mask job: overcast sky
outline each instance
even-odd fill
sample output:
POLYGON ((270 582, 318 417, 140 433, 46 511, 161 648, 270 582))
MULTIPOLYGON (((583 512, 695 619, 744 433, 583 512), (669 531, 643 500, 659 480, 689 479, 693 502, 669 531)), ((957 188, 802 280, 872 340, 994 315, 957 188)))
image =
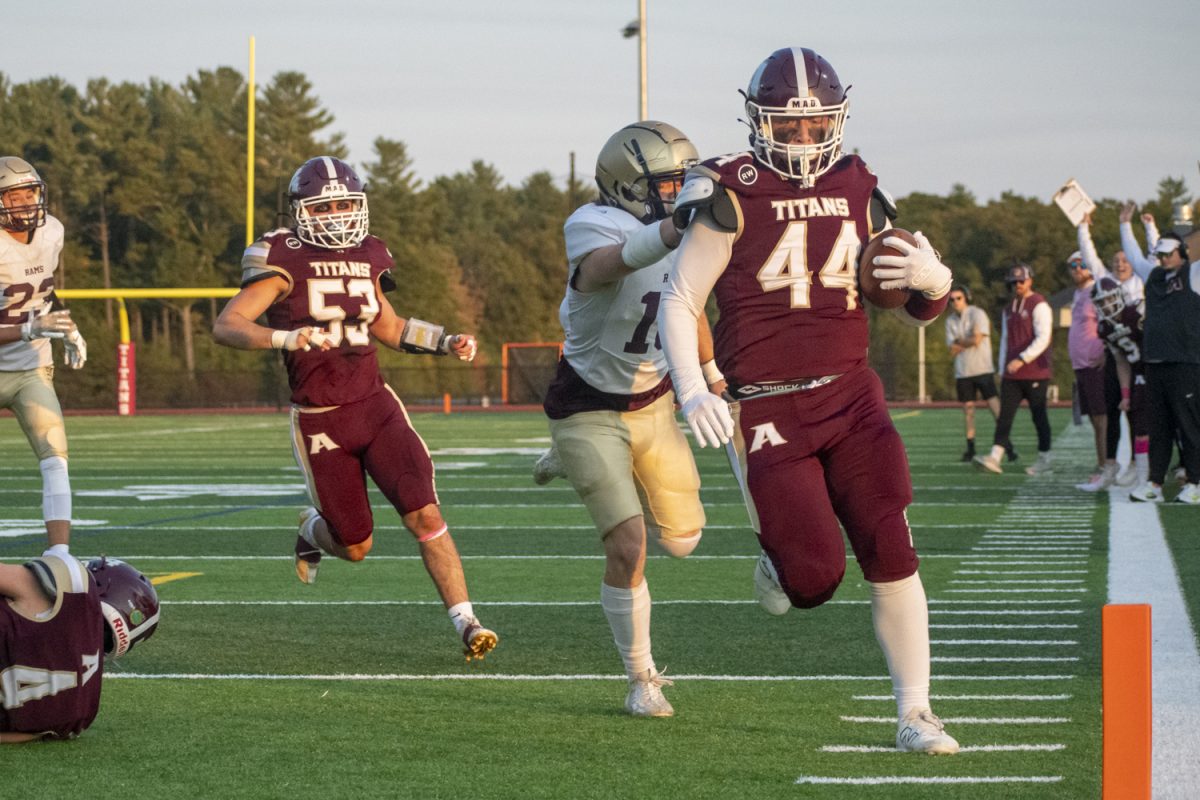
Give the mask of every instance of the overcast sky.
MULTIPOLYGON (((852 90, 845 145, 858 150, 892 194, 944 193, 960 182, 983 201, 1009 190, 1046 199, 1070 176, 1094 197, 1152 198, 1160 178, 1182 177, 1194 193, 1200 185, 1200 93, 1196 79, 1195 3, 1181 0, 1136 3, 1111 0, 1038 0, 821 3, 801 0, 649 0, 649 115, 680 127, 707 157, 746 147, 740 90, 766 55, 782 46, 808 46, 825 56, 852 90)), ((406 142, 423 180, 468 169, 475 158, 491 163, 513 184, 542 169, 564 182, 573 150, 579 174, 589 181, 598 149, 612 132, 637 118, 637 44, 619 33, 637 14, 637 0, 365 0, 268 2, 213 0, 200 4, 152 0, 11 2, 4 12, 7 44, 0 68, 12 83, 56 75, 82 88, 90 77, 142 83, 153 76, 175 84, 199 70, 230 66, 247 73, 249 36, 256 36, 258 84, 284 69, 305 72, 358 163, 371 159, 375 136, 406 142)))

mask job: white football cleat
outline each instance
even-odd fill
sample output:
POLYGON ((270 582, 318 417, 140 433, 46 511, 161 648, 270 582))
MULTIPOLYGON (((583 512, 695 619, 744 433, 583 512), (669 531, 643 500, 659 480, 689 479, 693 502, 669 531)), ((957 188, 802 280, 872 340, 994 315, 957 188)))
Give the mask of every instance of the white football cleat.
POLYGON ((1116 485, 1123 487, 1133 487, 1137 481, 1137 469, 1135 463, 1131 460, 1127 466, 1122 470, 1116 479, 1116 485))
POLYGON ((791 602, 781 587, 776 569, 768 556, 765 552, 761 552, 754 573, 754 594, 761 607, 770 614, 778 616, 785 614, 792 606, 791 602))
POLYGON ((1176 497, 1175 502, 1193 505, 1200 505, 1200 484, 1186 484, 1176 497))
POLYGON ((1138 502, 1144 502, 1159 503, 1163 502, 1163 496, 1161 487, 1157 486, 1153 482, 1147 481, 1132 491, 1131 490, 1129 497, 1131 501, 1138 502))
POLYGON ((976 456, 973 460, 974 465, 978 468, 992 473, 1001 474, 1003 469, 999 461, 989 454, 985 455, 976 456))
POLYGON ((918 752, 936 755, 946 755, 958 753, 959 745, 954 738, 944 732, 943 722, 929 709, 912 709, 899 723, 896 741, 897 749, 902 752, 918 752))
POLYGON ((629 689, 625 702, 625 710, 633 716, 646 717, 669 717, 674 715, 674 709, 662 693, 661 687, 674 684, 655 669, 646 669, 629 679, 629 689))
POLYGON ((1048 452, 1039 452, 1038 456, 1035 463, 1025 469, 1026 474, 1032 476, 1037 476, 1052 473, 1053 469, 1050 453, 1048 452))
POLYGON ((558 455, 557 449, 553 446, 541 455, 534 464, 532 474, 534 483, 538 485, 544 485, 556 478, 567 478, 565 469, 558 455))

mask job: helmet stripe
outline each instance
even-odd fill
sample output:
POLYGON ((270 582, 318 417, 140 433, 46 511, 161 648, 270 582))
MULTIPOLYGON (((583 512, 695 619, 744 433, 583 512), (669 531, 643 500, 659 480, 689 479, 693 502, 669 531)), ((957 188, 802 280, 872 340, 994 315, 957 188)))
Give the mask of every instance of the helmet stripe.
POLYGON ((810 91, 809 82, 806 69, 806 61, 803 48, 793 47, 791 50, 796 79, 797 93, 797 97, 806 97, 810 95, 810 91))
POLYGON ((327 171, 327 175, 328 179, 333 180, 337 178, 337 172, 332 157, 325 156, 321 158, 323 163, 327 171))

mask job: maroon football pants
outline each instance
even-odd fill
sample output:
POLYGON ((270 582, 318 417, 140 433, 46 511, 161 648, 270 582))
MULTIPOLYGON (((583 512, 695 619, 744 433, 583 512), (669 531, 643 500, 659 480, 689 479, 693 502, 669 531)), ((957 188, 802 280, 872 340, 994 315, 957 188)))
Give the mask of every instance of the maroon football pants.
POLYGON ((388 386, 360 401, 321 412, 306 412, 294 408, 292 414, 293 449, 298 463, 305 476, 311 499, 327 522, 334 537, 343 545, 357 544, 367 539, 373 532, 373 522, 366 482, 367 474, 401 515, 438 502, 434 482, 434 468, 424 442, 412 427, 402 403, 388 386))
POLYGON ((911 481, 903 443, 889 416, 877 374, 862 367, 821 388, 741 402, 739 425, 745 442, 748 486, 760 524, 759 542, 776 567, 783 589, 797 607, 814 607, 830 599, 845 573, 845 547, 839 524, 844 527, 865 578, 872 582, 896 581, 914 574, 919 564, 904 511, 912 500, 911 481))

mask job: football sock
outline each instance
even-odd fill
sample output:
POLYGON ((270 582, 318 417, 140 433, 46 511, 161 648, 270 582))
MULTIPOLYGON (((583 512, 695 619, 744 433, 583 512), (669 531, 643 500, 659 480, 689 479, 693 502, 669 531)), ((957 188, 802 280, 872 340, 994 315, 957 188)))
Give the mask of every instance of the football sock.
POLYGON ((975 454, 975 439, 971 437, 966 439, 967 445, 967 452, 971 454, 975 454))
POLYGON ((1144 483, 1149 480, 1149 457, 1148 452, 1139 452, 1134 454, 1134 461, 1137 479, 1139 483, 1144 483))
POLYGON ((467 626, 476 619, 473 610, 473 604, 469 601, 465 601, 456 604, 448 609, 448 614, 458 633, 461 636, 467 626))
POLYGON ((898 581, 882 583, 869 583, 874 627, 877 639, 886 658, 901 719, 913 708, 929 708, 930 652, 926 596, 919 575, 915 573, 909 577, 898 581))
POLYGON ((998 462, 1004 457, 1005 449, 1003 445, 993 445, 990 453, 990 457, 998 462))
POLYGON ((299 529, 299 534, 302 539, 314 547, 327 553, 333 552, 333 544, 328 525, 318 512, 308 517, 299 529))
POLYGON ((72 500, 69 482, 67 460, 60 456, 52 456, 40 461, 39 465, 43 480, 43 519, 48 521, 55 520, 71 521, 72 517, 72 500))
POLYGON ((611 628, 616 646, 623 660, 627 674, 633 676, 647 669, 654 670, 654 663, 651 653, 650 630, 650 619, 651 601, 647 583, 644 579, 639 586, 628 589, 613 587, 602 582, 601 591, 602 606, 611 628))

